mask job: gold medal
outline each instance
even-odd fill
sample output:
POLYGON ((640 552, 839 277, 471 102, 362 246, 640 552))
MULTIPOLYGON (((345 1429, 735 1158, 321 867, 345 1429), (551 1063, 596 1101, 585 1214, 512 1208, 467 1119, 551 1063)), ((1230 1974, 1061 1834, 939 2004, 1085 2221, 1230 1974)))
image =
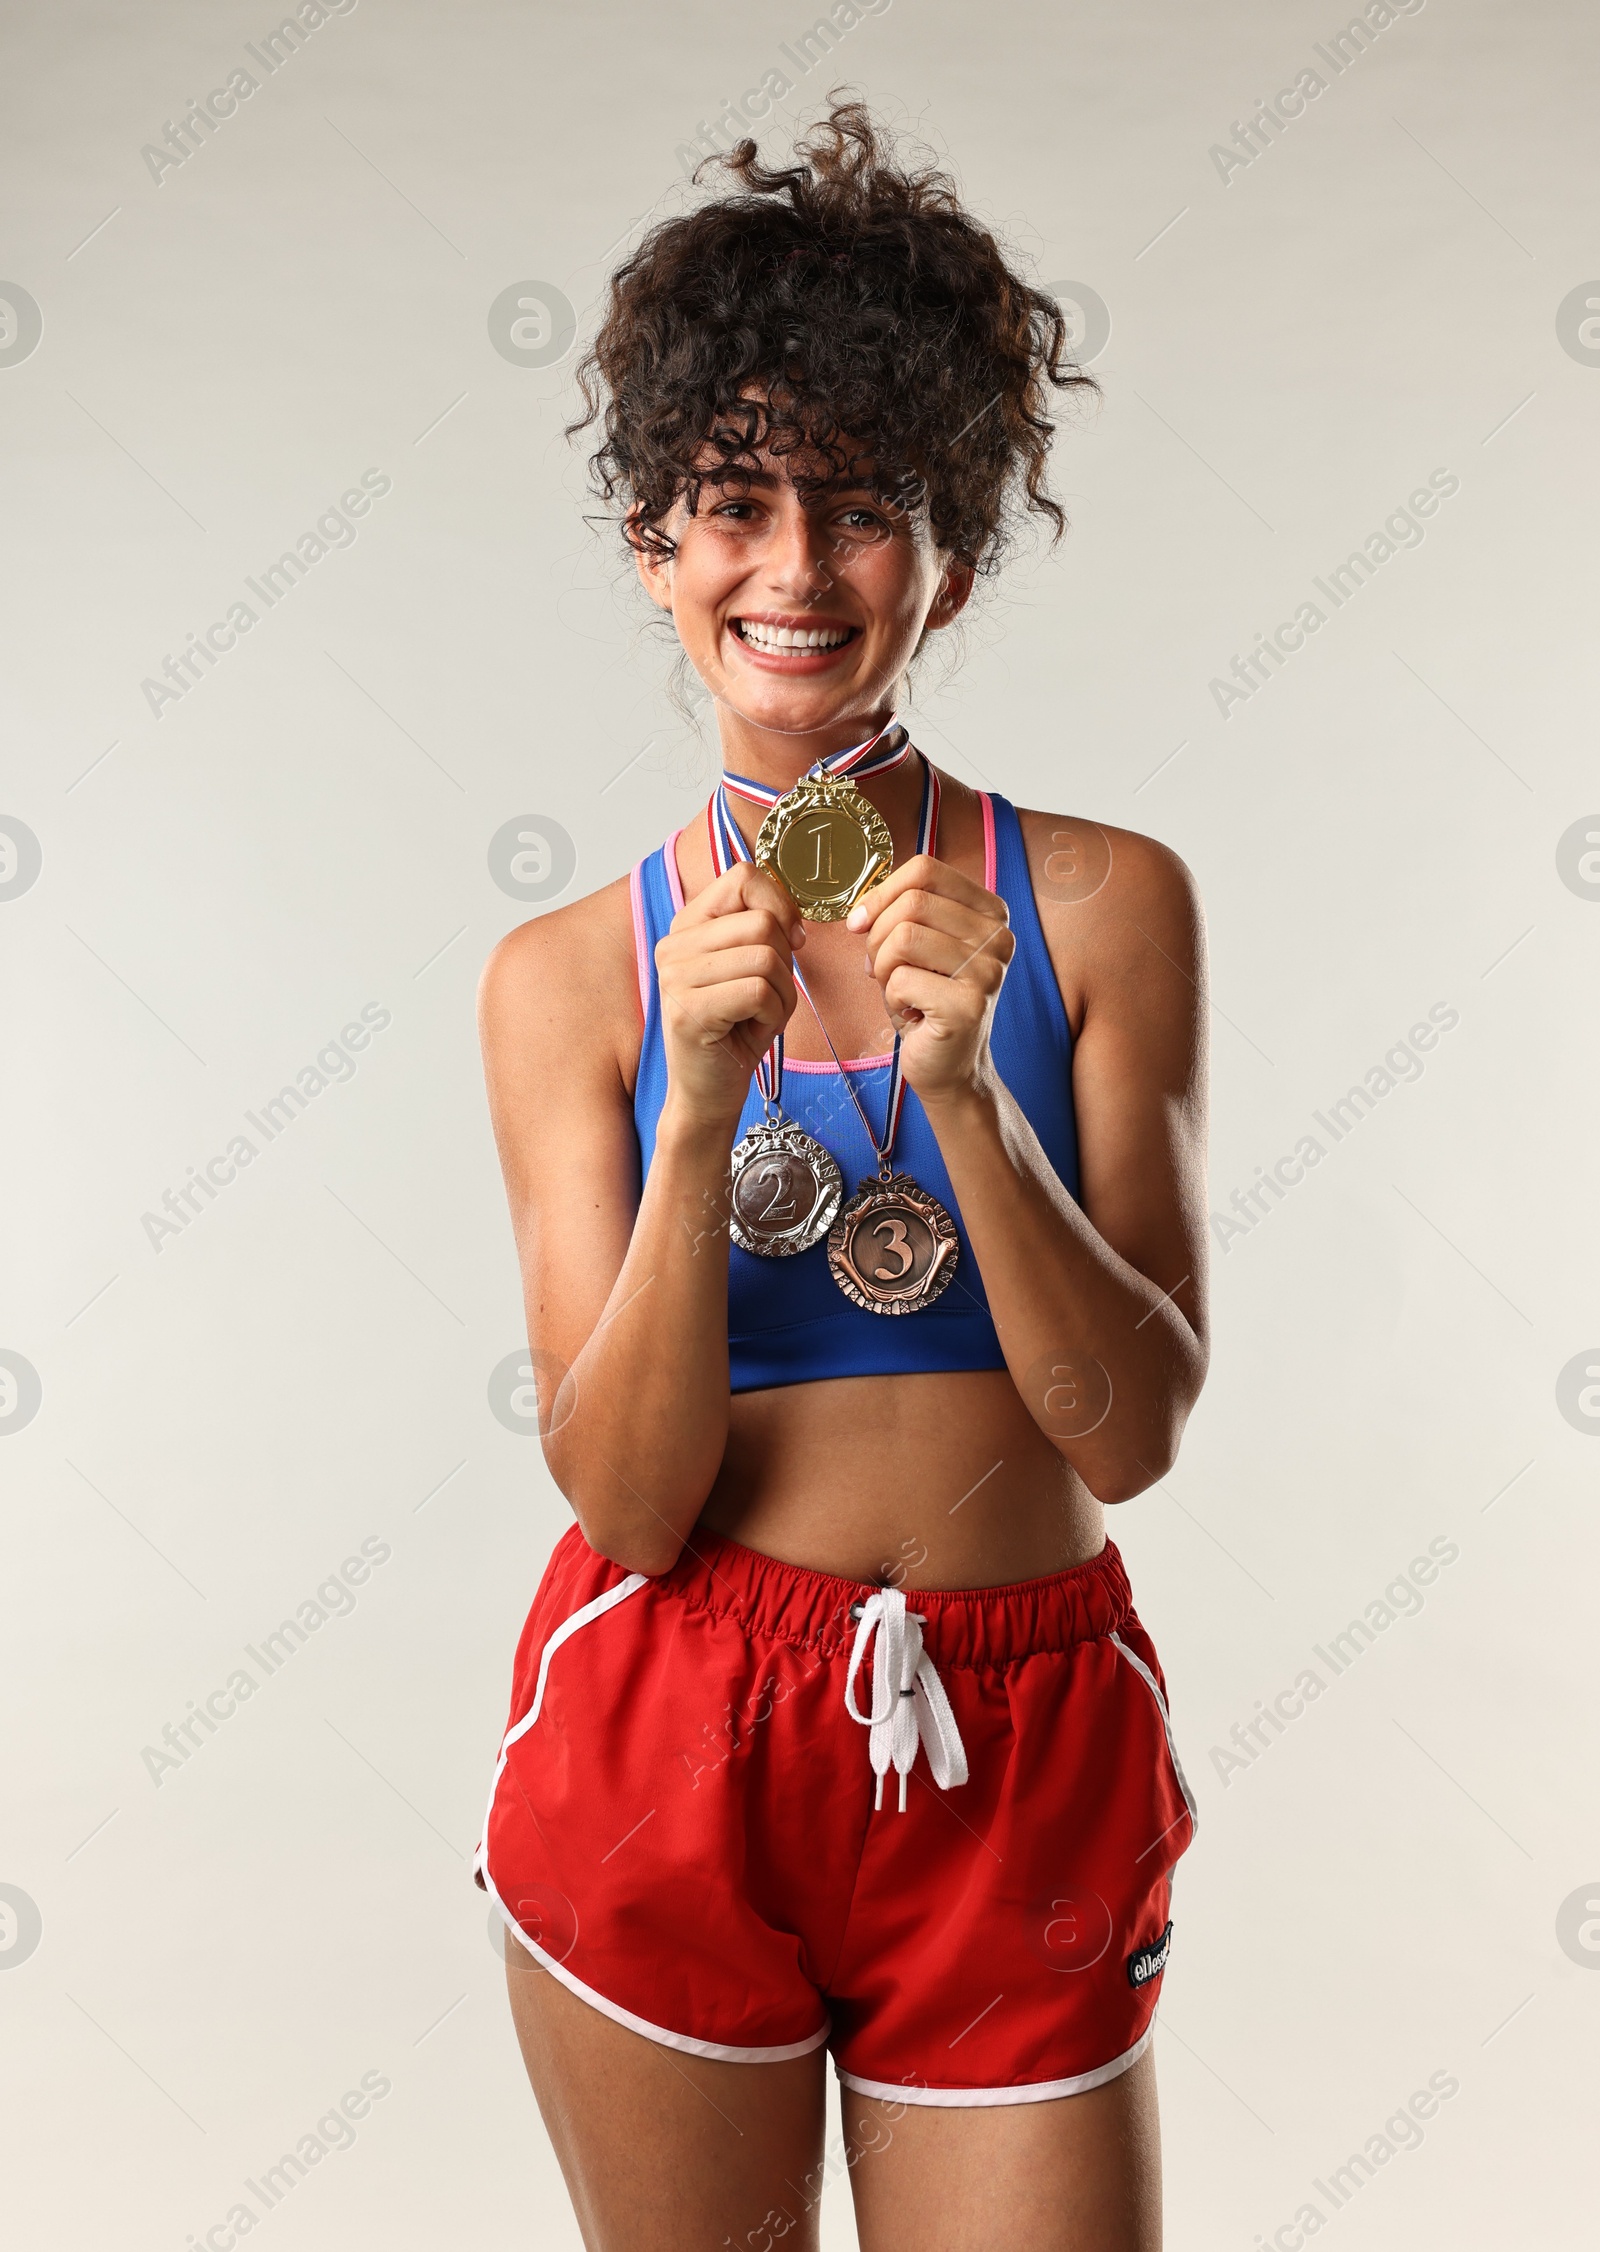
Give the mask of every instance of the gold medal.
POLYGON ((787 886, 806 919, 821 922, 844 920, 864 890, 887 875, 894 865, 890 829, 874 804, 846 777, 805 777, 773 805, 764 818, 756 842, 754 859, 787 886))
POLYGON ((843 1176, 831 1153, 790 1119, 772 1116, 752 1128, 733 1150, 729 1232, 743 1250, 765 1257, 787 1257, 808 1249, 829 1230, 843 1197, 843 1176))
POLYGON ((865 1180, 831 1228, 828 1245, 829 1264, 839 1288, 856 1304, 869 1312, 893 1315, 923 1310, 938 1298, 953 1278, 959 1256, 959 1239, 952 1219, 941 1203, 907 1174, 865 1180))

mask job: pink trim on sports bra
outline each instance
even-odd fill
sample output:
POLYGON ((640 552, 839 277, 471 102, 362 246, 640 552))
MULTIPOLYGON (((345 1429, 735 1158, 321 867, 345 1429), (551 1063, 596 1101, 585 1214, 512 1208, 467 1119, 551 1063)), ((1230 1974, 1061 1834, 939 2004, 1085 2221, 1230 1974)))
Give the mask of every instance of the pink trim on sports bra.
MULTIPOLYGON (((634 946, 642 1023, 648 1023, 653 964, 648 949, 642 884, 644 867, 641 861, 630 870, 629 884, 634 946)), ((675 911, 681 911, 685 901, 676 859, 676 843, 682 832, 681 827, 667 841, 664 851, 664 862, 675 911)))
MULTIPOLYGON (((804 1060, 791 1057, 785 1052, 784 1072, 836 1075, 838 1067, 831 1061, 804 1060)), ((886 1066, 892 1062, 892 1051, 881 1055, 844 1059, 844 1069, 863 1071, 886 1066)))
POLYGON ((629 886, 637 977, 642 1023, 648 1022, 651 965, 647 957, 646 935, 642 883, 642 862, 630 871, 629 886))
POLYGON ((979 796, 982 808, 985 858, 984 888, 991 893, 995 891, 997 864, 997 847, 993 804, 988 792, 979 791, 979 796))

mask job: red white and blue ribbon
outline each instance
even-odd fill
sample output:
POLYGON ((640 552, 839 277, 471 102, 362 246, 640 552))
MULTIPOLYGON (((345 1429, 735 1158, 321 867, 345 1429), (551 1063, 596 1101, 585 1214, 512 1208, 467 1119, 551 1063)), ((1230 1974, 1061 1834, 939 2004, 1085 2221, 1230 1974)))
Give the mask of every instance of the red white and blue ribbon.
MULTIPOLYGON (((914 751, 905 729, 892 717, 881 730, 857 745, 822 757, 808 769, 805 779, 816 780, 847 777, 857 781, 892 771, 906 761, 914 751)), ((724 767, 720 787, 751 802, 769 808, 778 802, 792 785, 778 787, 735 775, 724 767)))
MULTIPOLYGON (((724 875, 738 862, 751 860, 754 856, 729 811, 725 789, 720 785, 707 805, 707 821, 712 863, 716 877, 724 875)), ((756 1083, 769 1117, 781 1112, 784 1039, 780 1030, 769 1049, 756 1066, 756 1083)))
MULTIPOLYGON (((887 1175, 896 1142, 905 1089, 901 1056, 901 1034, 896 1032, 892 1051, 883 1141, 876 1136, 797 963, 793 966, 796 984, 811 1009, 879 1161, 880 1172, 887 1175)), ((708 805, 707 817, 712 863, 717 876, 754 857, 731 813, 727 791, 734 786, 741 795, 765 794, 754 802, 775 803, 788 792, 757 784, 743 785, 726 773, 708 805)), ((918 854, 936 854, 941 790, 932 764, 925 759, 916 848, 918 854)), ((783 1075, 783 1036, 780 1032, 756 1068, 757 1087, 769 1112, 781 1110, 783 1075)), ((854 774, 890 771, 911 754, 908 737, 894 747, 882 764, 857 765, 854 774)), ((881 737, 836 757, 866 757, 881 737)), ((820 760, 811 773, 843 771, 820 760)))

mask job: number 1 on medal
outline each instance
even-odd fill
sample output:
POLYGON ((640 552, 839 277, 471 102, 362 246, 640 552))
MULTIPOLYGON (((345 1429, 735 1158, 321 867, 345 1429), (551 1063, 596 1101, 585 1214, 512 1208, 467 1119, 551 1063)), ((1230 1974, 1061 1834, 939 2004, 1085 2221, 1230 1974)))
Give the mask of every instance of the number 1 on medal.
POLYGON ((833 876, 832 853, 832 823, 827 819, 821 819, 811 824, 807 832, 814 841, 815 847, 813 868, 810 872, 810 880, 817 883, 831 882, 833 876), (824 847, 825 843, 827 848, 827 866, 823 866, 824 847))

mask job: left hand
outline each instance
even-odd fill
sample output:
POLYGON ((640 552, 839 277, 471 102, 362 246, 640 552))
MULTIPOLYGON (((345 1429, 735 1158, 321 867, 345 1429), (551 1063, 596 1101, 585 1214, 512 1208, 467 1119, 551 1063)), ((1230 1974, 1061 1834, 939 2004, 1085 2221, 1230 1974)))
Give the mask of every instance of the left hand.
POLYGON ((901 1036, 904 1076, 925 1103, 980 1086, 989 1066, 989 1037, 994 1007, 1015 948, 1004 901, 946 863, 924 853, 907 861, 865 894, 847 918, 847 928, 867 936, 868 968, 880 985, 891 1022, 901 1036))

